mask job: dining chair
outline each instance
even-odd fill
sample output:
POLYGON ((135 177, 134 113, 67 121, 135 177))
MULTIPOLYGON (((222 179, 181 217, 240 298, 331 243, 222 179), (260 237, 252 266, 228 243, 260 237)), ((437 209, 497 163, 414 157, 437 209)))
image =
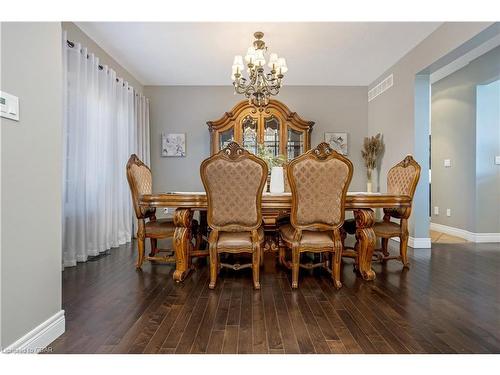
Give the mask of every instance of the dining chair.
POLYGON ((290 223, 280 226, 279 231, 282 242, 281 247, 285 249, 291 249, 291 262, 283 259, 284 265, 292 270, 292 288, 298 288, 299 267, 310 269, 318 267, 324 267, 331 273, 334 285, 338 289, 342 287, 340 272, 343 247, 340 230, 343 224, 345 213, 344 209, 347 190, 352 178, 353 168, 351 161, 334 151, 327 143, 322 142, 315 148, 292 160, 287 167, 287 172, 292 194, 292 207, 290 219, 290 223), (306 252, 321 254, 320 262, 316 263, 300 264, 300 255, 306 252), (322 259, 326 252, 327 258, 322 259), (331 256, 332 260, 327 259, 331 256))
MULTIPOLYGON (((409 234, 408 229, 408 220, 411 214, 411 207, 406 208, 388 209, 384 209, 384 216, 382 221, 377 221, 374 225, 374 231, 376 236, 381 238, 381 249, 378 250, 382 253, 381 260, 386 261, 392 259, 396 259, 401 261, 404 268, 409 268, 409 264, 407 256, 407 250, 409 234), (399 246, 400 256, 391 256, 388 249, 388 239, 396 237, 400 240, 399 246), (391 221, 392 218, 399 219, 399 223, 391 221)), ((410 197, 413 201, 414 194, 420 177, 421 168, 411 155, 407 155, 403 160, 391 168, 387 175, 387 192, 391 194, 406 195, 410 197)))
MULTIPOLYGON (((376 221, 373 228, 376 237, 381 238, 381 248, 375 250, 376 255, 380 261, 385 261, 393 259, 401 260, 404 268, 409 268, 409 264, 407 256, 407 250, 409 234, 408 229, 408 220, 411 214, 411 207, 405 208, 383 208, 384 213, 383 220, 376 221), (399 238, 399 256, 391 256, 388 247, 389 238, 399 238), (390 219, 399 219, 399 222, 395 222, 390 219)), ((392 194, 409 196, 413 200, 414 195, 420 176, 421 168, 411 155, 407 155, 403 160, 395 165, 388 171, 387 178, 387 193, 392 194)), ((356 225, 354 219, 350 219, 345 222, 344 229, 346 233, 354 234, 356 230, 356 225)), ((350 253, 345 253, 344 256, 350 256, 350 253)))
MULTIPOLYGON (((156 208, 145 208, 140 206, 139 201, 141 195, 152 193, 152 174, 150 168, 140 160, 136 154, 132 154, 127 163, 126 170, 127 178, 131 191, 133 206, 137 220, 137 231, 138 253, 136 268, 140 269, 145 259, 152 261, 170 263, 175 262, 175 258, 172 254, 168 256, 160 256, 158 255, 161 250, 157 246, 157 239, 163 239, 172 238, 175 230, 173 219, 169 218, 156 219, 156 208), (145 257, 145 239, 150 238, 151 250, 149 256, 145 257)), ((193 233, 197 233, 197 221, 192 221, 193 233)))
POLYGON ((203 184, 207 194, 208 209, 207 220, 211 231, 208 238, 210 262, 210 278, 209 289, 215 289, 217 276, 222 267, 230 268, 236 270, 247 268, 252 268, 253 274, 253 284, 255 289, 260 289, 259 273, 261 250, 264 239, 264 234, 261 207, 262 195, 268 172, 268 168, 266 162, 242 148, 238 143, 232 141, 229 145, 211 157, 203 161, 200 167, 200 172, 203 184), (235 264, 221 263, 220 258, 221 253, 232 254, 248 253, 252 255, 252 262, 245 264, 233 263, 235 264))

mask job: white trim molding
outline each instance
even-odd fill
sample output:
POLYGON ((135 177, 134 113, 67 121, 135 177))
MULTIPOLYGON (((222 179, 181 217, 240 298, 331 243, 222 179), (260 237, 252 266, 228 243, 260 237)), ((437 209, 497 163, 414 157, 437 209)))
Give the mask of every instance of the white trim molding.
MULTIPOLYGON (((408 246, 412 248, 431 248, 431 238, 418 238, 412 237, 410 236, 408 240, 408 246)), ((391 238, 394 242, 398 242, 399 243, 400 241, 398 237, 394 237, 396 238, 391 238)))
POLYGON ((476 233, 470 232, 466 230, 430 222, 430 229, 435 231, 457 237, 462 238, 468 241, 478 243, 488 243, 486 242, 495 243, 500 243, 500 233, 476 233))
POLYGON ((44 350, 52 342, 65 332, 65 319, 64 310, 61 310, 55 314, 9 346, 1 351, 4 353, 16 353, 29 354, 38 353, 44 350))

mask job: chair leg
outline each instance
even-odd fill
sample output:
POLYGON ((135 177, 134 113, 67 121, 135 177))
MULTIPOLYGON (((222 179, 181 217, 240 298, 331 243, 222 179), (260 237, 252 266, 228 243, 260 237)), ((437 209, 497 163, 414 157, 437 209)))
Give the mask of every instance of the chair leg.
POLYGON ((299 248, 294 246, 293 248, 292 246, 292 289, 294 289, 298 288, 298 284, 300 260, 300 255, 299 248))
POLYGON ((336 249, 333 255, 332 276, 335 288, 338 290, 342 287, 341 278, 341 270, 342 254, 342 250, 340 249, 336 249))
POLYGON ((157 239, 153 238, 151 238, 150 241, 151 246, 151 250, 149 256, 155 256, 158 252, 157 243, 157 239))
POLYGON ((260 260, 262 251, 260 245, 252 254, 252 265, 253 281, 254 289, 259 290, 260 288, 260 270, 261 262, 260 260))
POLYGON ((386 257, 390 255, 388 249, 388 245, 389 239, 387 238, 381 238, 381 242, 382 250, 383 255, 386 257))
POLYGON ((408 228, 408 221, 406 218, 402 218, 400 224, 401 228, 400 245, 400 252, 401 260, 403 264, 403 268, 405 268, 409 269, 409 264, 407 256, 407 248, 409 235, 408 228))
POLYGON ((137 244, 138 246, 138 254, 136 266, 137 269, 141 269, 144 260, 145 246, 145 239, 143 238, 138 238, 137 244))
POLYGON ((264 262, 264 249, 262 245, 260 245, 259 248, 259 266, 263 266, 264 262))
POLYGON ((403 268, 405 268, 409 269, 410 267, 410 265, 408 261, 407 254, 408 236, 406 235, 402 235, 400 238, 400 252, 401 260, 403 264, 403 268))
POLYGON ((211 245, 209 248, 209 252, 210 274, 210 279, 209 288, 214 290, 216 283, 218 271, 218 256, 217 251, 215 246, 211 245))

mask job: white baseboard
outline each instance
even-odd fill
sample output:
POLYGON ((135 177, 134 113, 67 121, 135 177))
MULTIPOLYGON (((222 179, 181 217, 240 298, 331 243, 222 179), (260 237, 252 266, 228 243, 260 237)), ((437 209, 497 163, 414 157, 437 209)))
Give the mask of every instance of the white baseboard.
POLYGON ((55 314, 44 322, 22 337, 2 351, 4 353, 16 353, 29 354, 38 353, 47 347, 48 345, 65 332, 65 319, 64 310, 61 310, 55 314))
POLYGON ((500 242, 500 233, 475 233, 465 230, 431 222, 430 225, 430 229, 446 234, 457 237, 462 238, 468 241, 478 243, 485 243, 487 242, 496 243, 500 242))
MULTIPOLYGON (((431 238, 418 238, 412 237, 410 236, 408 240, 408 246, 412 248, 431 248, 431 238)), ((399 243, 400 242, 399 238, 395 237, 396 238, 391 238, 391 240, 399 243)))

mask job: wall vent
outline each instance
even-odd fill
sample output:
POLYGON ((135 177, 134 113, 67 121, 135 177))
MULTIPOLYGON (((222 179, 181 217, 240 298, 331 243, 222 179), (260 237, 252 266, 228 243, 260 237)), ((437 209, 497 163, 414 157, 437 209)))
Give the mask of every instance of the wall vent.
POLYGON ((386 78, 377 85, 370 90, 368 92, 368 102, 369 102, 393 86, 393 74, 392 74, 386 78))

